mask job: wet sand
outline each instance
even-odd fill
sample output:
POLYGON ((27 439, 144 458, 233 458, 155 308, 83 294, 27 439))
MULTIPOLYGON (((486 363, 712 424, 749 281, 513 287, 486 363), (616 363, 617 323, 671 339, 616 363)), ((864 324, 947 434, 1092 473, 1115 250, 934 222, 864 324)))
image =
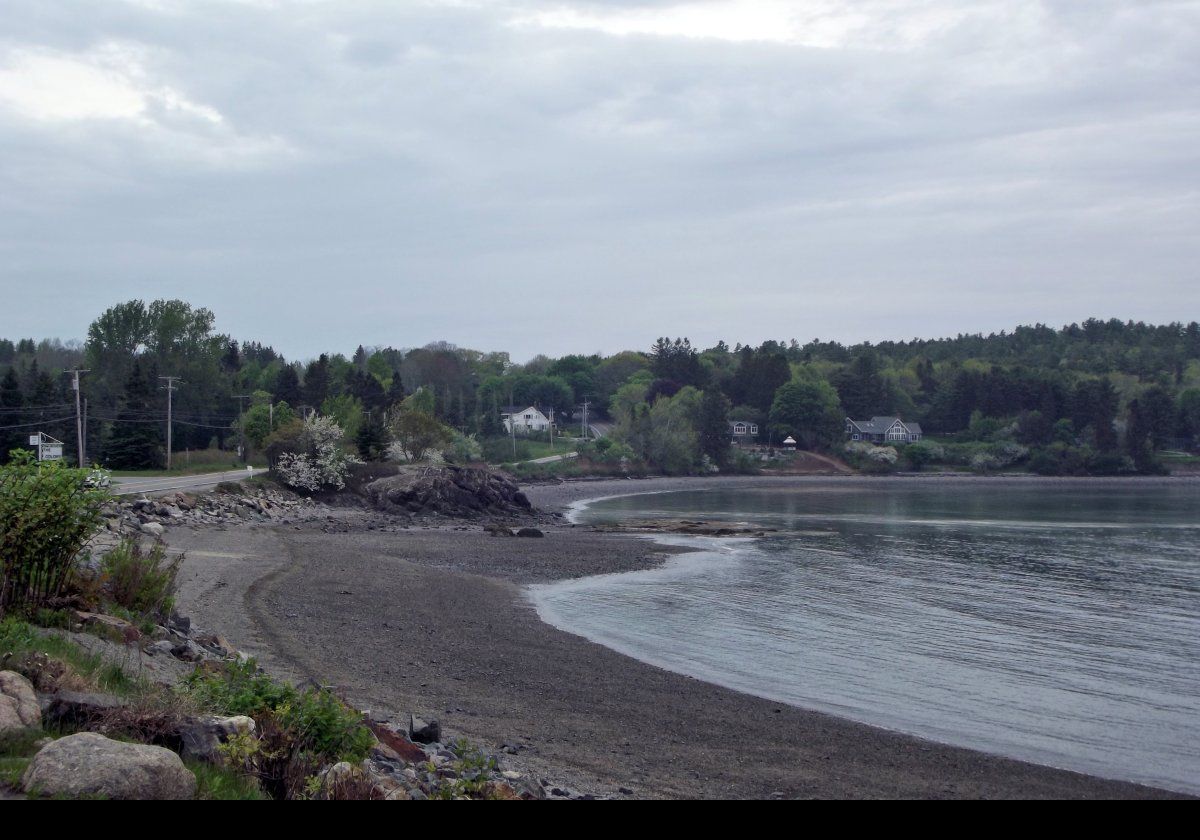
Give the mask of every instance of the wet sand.
MULTIPOLYGON (((496 538, 476 529, 351 530, 340 534, 285 526, 171 531, 171 544, 189 551, 183 574, 182 607, 199 625, 216 629, 281 674, 339 686, 357 705, 385 714, 423 713, 439 717, 450 736, 469 736, 497 748, 505 744, 521 747, 512 762, 558 784, 601 795, 652 797, 718 797, 1121 798, 1171 795, 1149 788, 1077 774, 939 744, 749 696, 643 664, 542 623, 522 594, 525 583, 655 566, 669 550, 646 540, 562 525, 547 527, 545 539, 496 538)), ((534 503, 554 511, 587 497, 701 486, 718 479, 593 482, 529 488, 534 503)), ((813 481, 809 479, 719 479, 736 482, 813 481)))

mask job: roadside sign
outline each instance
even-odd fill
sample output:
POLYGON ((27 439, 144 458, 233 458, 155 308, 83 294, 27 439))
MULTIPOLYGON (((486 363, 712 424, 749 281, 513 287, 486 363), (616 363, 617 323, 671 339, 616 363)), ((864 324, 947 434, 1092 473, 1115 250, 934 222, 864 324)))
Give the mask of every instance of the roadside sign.
POLYGON ((38 458, 39 462, 52 461, 59 461, 63 459, 63 442, 43 433, 29 436, 30 445, 38 448, 38 458))

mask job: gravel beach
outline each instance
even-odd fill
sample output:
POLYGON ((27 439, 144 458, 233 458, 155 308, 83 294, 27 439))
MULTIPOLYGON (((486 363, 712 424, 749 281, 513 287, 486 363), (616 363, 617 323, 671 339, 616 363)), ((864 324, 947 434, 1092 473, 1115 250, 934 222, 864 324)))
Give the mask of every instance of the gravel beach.
MULTIPOLYGON (((963 798, 1120 798, 1171 796, 1161 791, 950 747, 734 692, 638 662, 542 623, 523 595, 523 584, 654 566, 671 551, 646 539, 595 532, 565 523, 544 525, 545 539, 496 538, 473 526, 412 529, 366 521, 361 513, 346 511, 321 524, 170 529, 170 545, 188 552, 181 580, 181 609, 282 675, 336 685, 358 706, 383 714, 423 713, 439 718, 448 732, 511 748, 513 764, 565 786, 602 796, 659 798, 878 797, 963 798)), ((841 482, 871 479, 716 478, 582 482, 526 488, 535 506, 554 513, 584 498, 729 483, 841 482)))

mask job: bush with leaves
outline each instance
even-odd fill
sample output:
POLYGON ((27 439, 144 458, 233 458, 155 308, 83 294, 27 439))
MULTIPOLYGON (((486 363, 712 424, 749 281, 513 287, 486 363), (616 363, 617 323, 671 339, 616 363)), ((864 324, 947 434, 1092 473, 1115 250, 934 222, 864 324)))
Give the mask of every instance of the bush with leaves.
POLYGON ((250 715, 259 724, 254 735, 234 736, 223 750, 231 763, 258 779, 264 790, 278 799, 305 797, 311 777, 322 767, 339 761, 360 762, 367 756, 375 738, 362 723, 361 716, 326 689, 310 689, 302 692, 269 677, 252 661, 224 663, 220 668, 197 669, 184 683, 183 690, 192 700, 217 713, 250 715))
POLYGON ((99 582, 103 594, 114 603, 137 614, 165 618, 173 608, 178 574, 183 556, 167 557, 164 543, 157 542, 147 551, 143 550, 138 540, 126 539, 106 554, 99 560, 99 582))
POLYGON ((327 488, 343 489, 351 465, 359 462, 342 449, 343 430, 333 418, 313 414, 306 419, 296 444, 298 451, 283 451, 274 464, 274 471, 281 481, 291 488, 315 492, 327 488))
POLYGON ((0 617, 11 611, 33 612, 61 593, 71 574, 76 559, 100 524, 102 507, 109 497, 106 489, 89 486, 89 471, 65 468, 59 462, 37 463, 29 451, 13 451, 9 464, 0 468, 0 617))
POLYGON ((432 412, 426 408, 426 392, 422 390, 411 396, 389 413, 388 423, 393 441, 388 454, 394 460, 414 462, 425 460, 430 454, 450 445, 452 441, 452 431, 435 418, 432 412))

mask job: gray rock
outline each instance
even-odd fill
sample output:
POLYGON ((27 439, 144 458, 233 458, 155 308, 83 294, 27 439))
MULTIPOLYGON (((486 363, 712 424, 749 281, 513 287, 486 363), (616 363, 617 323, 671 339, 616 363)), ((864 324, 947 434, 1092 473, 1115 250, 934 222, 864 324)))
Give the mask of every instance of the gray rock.
POLYGON ((0 734, 19 731, 28 728, 35 728, 41 726, 41 711, 37 696, 31 683, 23 676, 13 671, 0 671, 0 734))
POLYGON ((425 721, 414 716, 410 716, 409 737, 413 742, 427 744, 440 742, 441 738, 440 724, 437 720, 425 721))
POLYGON ((146 522, 140 526, 141 532, 153 537, 160 538, 165 534, 165 529, 163 525, 155 522, 146 522))
POLYGON ((203 649, 190 639, 172 648, 172 655, 185 662, 197 662, 205 658, 205 653, 203 649))
POLYGON ((216 764, 222 762, 223 758, 219 747, 236 734, 252 734, 256 727, 255 720, 245 715, 227 717, 210 716, 192 720, 181 727, 178 734, 182 743, 182 754, 185 759, 193 759, 216 764))
POLYGON ((95 733, 86 732, 67 736, 47 745, 34 756, 22 779, 25 792, 42 796, 75 798, 96 797, 119 800, 169 800, 194 798, 197 781, 175 753, 163 747, 117 742, 95 733))
POLYGON ((522 527, 516 533, 516 537, 531 538, 541 538, 545 536, 543 532, 540 529, 531 527, 522 527))

